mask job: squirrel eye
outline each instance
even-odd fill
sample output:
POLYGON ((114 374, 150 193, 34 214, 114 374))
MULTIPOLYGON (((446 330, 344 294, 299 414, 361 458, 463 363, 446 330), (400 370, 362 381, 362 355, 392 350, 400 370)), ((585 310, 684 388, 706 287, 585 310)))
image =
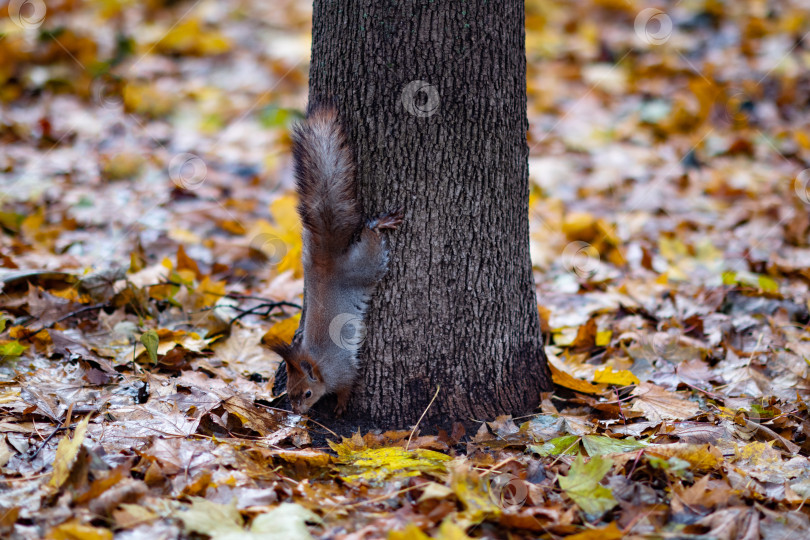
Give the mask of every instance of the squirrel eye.
POLYGON ((312 396, 312 392, 311 390, 307 390, 305 393, 305 398, 308 399, 312 396))

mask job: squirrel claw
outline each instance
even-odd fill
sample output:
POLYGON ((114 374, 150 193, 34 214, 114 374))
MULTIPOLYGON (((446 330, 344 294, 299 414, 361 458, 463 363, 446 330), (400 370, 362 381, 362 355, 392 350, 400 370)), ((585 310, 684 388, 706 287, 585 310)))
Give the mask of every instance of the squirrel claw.
POLYGON ((368 227, 372 229, 381 230, 385 229, 394 230, 403 222, 404 217, 401 209, 399 209, 394 211, 379 215, 368 223, 368 227))

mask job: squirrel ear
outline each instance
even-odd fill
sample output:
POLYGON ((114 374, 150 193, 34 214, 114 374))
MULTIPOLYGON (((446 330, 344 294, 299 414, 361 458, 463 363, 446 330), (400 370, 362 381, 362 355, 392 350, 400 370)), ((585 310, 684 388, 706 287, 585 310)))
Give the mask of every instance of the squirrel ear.
POLYGON ((300 361, 300 367, 307 375, 311 380, 315 381, 320 375, 319 371, 316 365, 314 365, 307 360, 300 361))
POLYGON ((277 338, 274 338, 265 343, 270 349, 280 356, 286 361, 291 355, 292 349, 292 345, 282 341, 277 338))

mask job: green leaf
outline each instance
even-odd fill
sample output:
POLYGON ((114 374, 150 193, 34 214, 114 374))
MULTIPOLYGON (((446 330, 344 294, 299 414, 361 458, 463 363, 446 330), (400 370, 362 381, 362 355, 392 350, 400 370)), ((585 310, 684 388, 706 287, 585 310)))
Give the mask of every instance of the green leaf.
POLYGON ((673 456, 667 459, 655 457, 656 456, 646 456, 648 463, 654 468, 664 470, 674 475, 675 476, 685 478, 690 476, 691 474, 690 470, 692 467, 691 463, 683 459, 673 456))
POLYGON ((757 280, 757 284, 760 290, 767 292, 775 293, 779 291, 779 285, 777 281, 770 277, 764 275, 760 275, 757 280))
POLYGON ((0 211, 0 227, 4 228, 16 234, 20 230, 20 226, 25 219, 25 215, 12 212, 0 211))
POLYGON ((585 464, 582 455, 579 455, 573 463, 567 476, 558 476, 559 485, 567 494, 585 513, 589 520, 593 520, 598 518, 617 504, 610 490, 599 483, 602 479, 613 466, 613 462, 609 459, 598 457, 593 457, 585 464))
POLYGON ((608 454, 628 452, 646 447, 647 443, 641 442, 631 438, 623 439, 616 439, 599 435, 585 435, 583 438, 583 445, 589 456, 594 457, 608 454))
POLYGON ((576 455, 579 451, 579 441, 580 437, 576 435, 565 436, 554 438, 540 445, 531 445, 528 447, 530 451, 541 456, 558 455, 576 455))
POLYGON ((159 344, 159 336, 155 330, 150 330, 141 335, 140 341, 144 346, 153 364, 157 364, 157 352, 159 344))
POLYGON ((288 109, 276 106, 277 105, 270 105, 263 110, 259 115, 259 120, 262 125, 267 128, 276 128, 285 126, 291 123, 291 121, 302 117, 300 113, 292 109, 288 109))
POLYGON ((16 357, 21 355, 27 348, 27 347, 16 340, 0 342, 0 357, 16 357))

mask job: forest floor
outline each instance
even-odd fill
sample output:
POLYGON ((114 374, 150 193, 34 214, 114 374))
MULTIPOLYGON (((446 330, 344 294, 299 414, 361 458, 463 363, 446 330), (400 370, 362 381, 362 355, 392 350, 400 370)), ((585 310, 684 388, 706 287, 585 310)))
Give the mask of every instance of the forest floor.
POLYGON ((477 430, 362 432, 344 440, 311 420, 274 408, 273 381, 279 359, 261 345, 268 336, 289 337, 297 326, 301 293, 300 232, 291 185, 288 127, 306 105, 311 8, 307 1, 31 1, 0 4, 0 537, 21 539, 296 538, 653 538, 790 539, 810 530, 810 333, 810 40, 810 11, 801 0, 720 2, 687 0, 652 6, 636 0, 527 1, 531 244, 541 318, 548 337, 556 389, 530 417, 484 419, 477 430))

